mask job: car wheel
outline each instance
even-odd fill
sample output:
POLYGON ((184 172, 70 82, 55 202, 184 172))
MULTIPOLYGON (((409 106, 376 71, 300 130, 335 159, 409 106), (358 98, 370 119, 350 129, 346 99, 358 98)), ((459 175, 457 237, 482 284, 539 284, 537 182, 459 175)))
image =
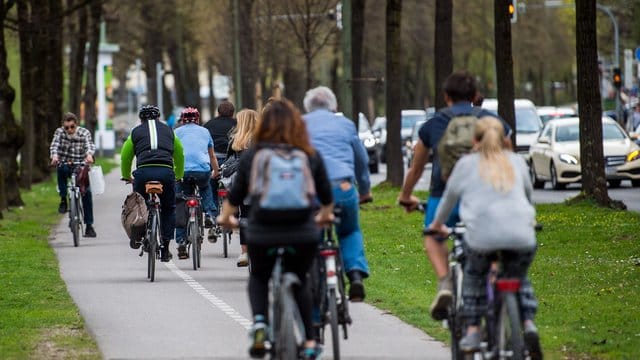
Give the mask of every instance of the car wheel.
POLYGON ((561 190, 565 188, 566 184, 558 182, 557 172, 553 163, 550 164, 550 169, 551 181, 553 189, 557 190, 561 190))
POLYGON ((608 180, 611 189, 612 188, 619 188, 621 184, 621 180, 619 179, 615 179, 617 180, 608 180))
POLYGON ((369 170, 371 174, 377 174, 379 171, 379 163, 377 162, 373 164, 370 164, 369 166, 369 170))
POLYGON ((640 179, 636 180, 631 180, 632 186, 635 187, 640 187, 640 179))
POLYGON ((543 189, 545 184, 545 182, 540 180, 538 180, 533 163, 533 160, 529 165, 530 174, 532 183, 534 189, 543 189))

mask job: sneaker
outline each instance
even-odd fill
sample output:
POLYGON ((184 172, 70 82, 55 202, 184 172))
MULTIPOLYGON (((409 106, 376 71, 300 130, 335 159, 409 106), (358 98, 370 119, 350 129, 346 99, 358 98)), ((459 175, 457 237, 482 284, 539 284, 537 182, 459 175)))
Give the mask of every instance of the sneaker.
POLYGON ((188 253, 185 245, 181 244, 180 244, 177 249, 178 253, 178 258, 181 259, 187 259, 189 258, 189 254, 188 253))
POLYGON ((160 250, 161 250, 161 262, 168 262, 172 259, 172 255, 170 251, 169 250, 169 241, 165 242, 164 243, 160 250))
POLYGON ((466 335, 460 340, 459 345, 461 351, 467 353, 471 353, 479 351, 481 347, 481 337, 480 332, 477 331, 466 335))
POLYGON ((537 328, 533 322, 528 322, 528 320, 525 324, 524 333, 524 338, 529 354, 531 360, 542 360, 543 356, 542 351, 540 345, 539 337, 537 328))
POLYGON ((211 215, 207 214, 205 216, 204 224, 205 228, 211 228, 215 226, 215 222, 211 215))
POLYGON ((302 351, 301 358, 305 360, 315 360, 320 358, 320 354, 322 353, 322 349, 320 345, 317 345, 313 348, 306 348, 302 351))
POLYGON ((349 301, 354 302, 362 302, 365 297, 365 293, 362 276, 361 272, 357 270, 353 270, 346 273, 350 281, 349 296, 349 301))
POLYGON ((67 201, 64 197, 59 204, 58 212, 62 214, 67 212, 67 201))
POLYGON ((134 240, 130 239, 129 246, 130 244, 130 248, 135 249, 139 249, 142 244, 139 240, 134 240))
POLYGON ((448 309, 452 301, 452 284, 451 279, 449 275, 439 280, 438 292, 430 307, 430 311, 432 318, 439 321, 447 318, 448 314, 448 309))
POLYGON ((215 243, 217 242, 218 234, 215 227, 213 227, 209 229, 207 238, 210 243, 215 243))
POLYGON ((250 332, 251 344, 249 349, 249 353, 251 358, 262 358, 265 356, 267 348, 266 346, 267 338, 267 330, 265 322, 255 322, 250 332))
POLYGON ((85 233, 84 237, 94 238, 97 236, 95 231, 92 225, 86 225, 85 233))
POLYGON ((238 258, 237 263, 237 267, 247 267, 249 264, 248 253, 241 253, 238 258))

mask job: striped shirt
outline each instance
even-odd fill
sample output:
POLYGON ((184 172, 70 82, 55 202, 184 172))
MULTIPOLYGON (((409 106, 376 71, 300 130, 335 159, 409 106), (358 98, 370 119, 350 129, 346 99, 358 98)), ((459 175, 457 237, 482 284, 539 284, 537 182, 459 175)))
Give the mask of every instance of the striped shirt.
POLYGON ((74 135, 70 136, 61 126, 54 133, 53 139, 50 146, 50 157, 57 155, 60 162, 65 162, 69 161, 76 162, 82 162, 87 155, 93 155, 95 151, 95 148, 90 131, 82 127, 78 127, 74 135))

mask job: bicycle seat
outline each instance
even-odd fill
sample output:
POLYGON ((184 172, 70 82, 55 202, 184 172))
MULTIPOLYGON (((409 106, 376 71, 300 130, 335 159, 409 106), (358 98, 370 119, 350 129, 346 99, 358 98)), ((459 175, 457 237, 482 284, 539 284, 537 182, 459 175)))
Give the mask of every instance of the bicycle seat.
POLYGON ((163 186, 161 182, 157 181, 149 181, 145 183, 145 192, 148 194, 152 194, 150 193, 157 194, 161 194, 163 191, 163 186))

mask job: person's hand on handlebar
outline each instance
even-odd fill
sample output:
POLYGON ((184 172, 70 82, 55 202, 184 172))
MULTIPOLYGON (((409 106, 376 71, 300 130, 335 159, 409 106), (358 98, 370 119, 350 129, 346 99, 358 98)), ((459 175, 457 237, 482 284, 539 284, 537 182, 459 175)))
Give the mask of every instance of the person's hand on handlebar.
POLYGON ((87 164, 92 164, 94 163, 94 159, 92 155, 91 154, 87 154, 84 160, 86 163, 87 164))
POLYGON ((314 219, 317 224, 321 226, 327 226, 332 224, 335 219, 335 216, 333 212, 333 204, 326 206, 321 206, 320 211, 316 214, 315 219, 314 219))
POLYGON ((59 165, 59 159, 58 155, 53 155, 51 158, 50 166, 55 167, 59 165))
POLYGON ((412 194, 409 198, 405 198, 399 197, 398 200, 398 204, 404 208, 407 213, 412 211, 419 210, 420 206, 420 199, 413 195, 412 194))

